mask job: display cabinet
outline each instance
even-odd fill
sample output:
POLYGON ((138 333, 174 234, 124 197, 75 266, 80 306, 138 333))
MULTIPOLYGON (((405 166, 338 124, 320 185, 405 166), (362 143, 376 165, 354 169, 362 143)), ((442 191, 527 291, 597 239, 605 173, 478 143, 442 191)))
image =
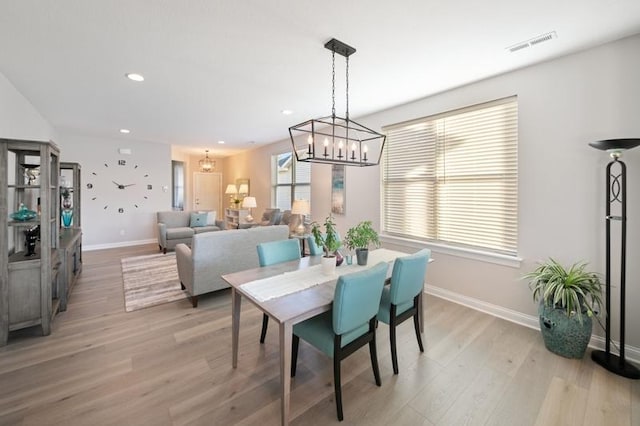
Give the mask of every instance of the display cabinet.
POLYGON ((247 209, 225 208, 225 219, 227 223, 227 229, 237 229, 241 223, 246 223, 246 217, 249 213, 249 210, 247 209))
POLYGON ((56 295, 59 300, 59 311, 65 311, 67 308, 67 302, 71 292, 82 270, 82 233, 81 229, 76 227, 66 228, 62 227, 60 231, 60 236, 58 254, 60 259, 59 276, 57 282, 57 289, 56 295))
POLYGON ((61 224, 59 245, 60 269, 57 290, 57 296, 60 301, 60 311, 66 311, 69 296, 82 269, 82 242, 81 219, 81 196, 82 192, 81 175, 81 164, 72 162, 60 162, 60 220, 61 224))
POLYGON ((50 334, 50 323, 59 307, 59 299, 54 299, 58 285, 58 274, 60 263, 58 252, 60 220, 59 175, 59 148, 52 142, 0 139, 0 175, 4 178, 0 188, 0 346, 6 345, 10 331, 39 325, 44 335, 50 334))
POLYGON ((66 228, 70 227, 81 228, 81 166, 79 163, 67 162, 60 162, 60 202, 61 208, 60 213, 62 226, 66 228), (64 220, 69 220, 68 225, 64 220), (64 195, 68 192, 68 196, 64 195))

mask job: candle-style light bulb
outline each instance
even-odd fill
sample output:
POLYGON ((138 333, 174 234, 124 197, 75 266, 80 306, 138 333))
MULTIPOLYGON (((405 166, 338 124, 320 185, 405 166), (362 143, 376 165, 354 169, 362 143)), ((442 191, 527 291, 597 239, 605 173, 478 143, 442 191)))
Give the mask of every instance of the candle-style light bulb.
POLYGON ((311 157, 312 155, 313 138, 310 134, 308 137, 308 156, 311 157))
POLYGON ((351 150, 352 148, 351 160, 355 161, 355 156, 356 146, 355 141, 352 145, 351 150))
POLYGON ((339 151, 338 158, 342 158, 343 156, 342 157, 343 141, 341 140, 340 139, 338 145, 339 151))
POLYGON ((366 163, 367 160, 368 145, 364 145, 363 150, 363 159, 366 163))
POLYGON ((325 138, 323 143, 324 147, 324 157, 327 157, 328 155, 327 149, 328 147, 329 142, 327 138, 325 138))

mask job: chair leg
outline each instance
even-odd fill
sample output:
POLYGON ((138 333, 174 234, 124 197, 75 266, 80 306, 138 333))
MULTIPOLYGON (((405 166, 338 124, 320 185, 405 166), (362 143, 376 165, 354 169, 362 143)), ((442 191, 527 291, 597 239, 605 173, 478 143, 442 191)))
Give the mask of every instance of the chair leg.
POLYGON ((343 410, 342 406, 341 385, 341 375, 340 366, 341 362, 339 357, 334 356, 334 382, 335 396, 336 402, 337 416, 339 421, 343 421, 343 410))
POLYGON ((422 342, 420 330, 420 324, 419 315, 417 311, 413 317, 415 331, 419 347, 421 352, 424 352, 423 344, 422 342))
POLYGON ((389 332, 390 334, 390 345, 392 361, 393 370, 396 375, 399 373, 397 356, 396 339, 396 306, 392 304, 390 310, 389 332))
POLYGON ((197 308, 198 302, 198 297, 196 296, 191 296, 192 307, 195 308, 197 308))
POLYGON ((181 281, 180 285, 181 283, 181 290, 185 290, 186 289, 183 283, 181 281))
POLYGON ((291 368, 291 377, 295 377, 297 368, 297 360, 299 344, 299 337, 294 334, 292 340, 292 347, 291 368))
POLYGON ((374 374, 375 381, 377 386, 381 386, 381 381, 378 363, 377 357, 376 340, 374 332, 373 339, 369 343, 369 348, 372 367, 374 374))
POLYGON ((263 313, 262 330, 261 329, 260 343, 262 344, 264 343, 267 331, 269 318, 268 315, 264 314, 263 313))
POLYGON ((390 346, 392 359, 392 363, 394 374, 398 374, 399 373, 397 356, 396 341, 396 329, 395 325, 390 324, 389 329, 390 327, 390 346))

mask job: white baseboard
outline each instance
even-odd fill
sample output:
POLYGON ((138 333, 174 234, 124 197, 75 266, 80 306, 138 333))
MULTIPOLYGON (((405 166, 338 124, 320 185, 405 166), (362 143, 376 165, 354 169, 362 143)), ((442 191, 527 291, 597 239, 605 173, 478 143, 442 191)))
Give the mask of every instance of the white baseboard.
POLYGON ((88 246, 84 245, 82 246, 83 251, 91 251, 95 250, 116 248, 148 244, 153 243, 157 243, 157 239, 153 238, 153 239, 142 240, 113 243, 93 245, 88 246))
MULTIPOLYGON (((489 303, 430 285, 425 285, 425 292, 440 298, 474 309, 506 320, 527 327, 534 329, 539 330, 539 321, 537 317, 489 303)), ((628 345, 625 345, 625 358, 630 361, 640 364, 640 348, 628 345)), ((592 335, 589 345, 592 349, 604 350, 605 344, 605 339, 600 336, 592 335)), ((613 346, 611 352, 617 354, 613 346)), ((614 341, 615 345, 619 345, 619 342, 614 341)))

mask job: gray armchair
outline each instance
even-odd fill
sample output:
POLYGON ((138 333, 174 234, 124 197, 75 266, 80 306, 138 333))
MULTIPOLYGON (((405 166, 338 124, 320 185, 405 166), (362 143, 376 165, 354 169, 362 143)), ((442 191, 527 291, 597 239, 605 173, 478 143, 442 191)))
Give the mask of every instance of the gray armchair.
POLYGON ((261 219, 259 223, 262 226, 268 226, 279 225, 281 220, 282 214, 279 208, 269 208, 264 211, 261 219))

